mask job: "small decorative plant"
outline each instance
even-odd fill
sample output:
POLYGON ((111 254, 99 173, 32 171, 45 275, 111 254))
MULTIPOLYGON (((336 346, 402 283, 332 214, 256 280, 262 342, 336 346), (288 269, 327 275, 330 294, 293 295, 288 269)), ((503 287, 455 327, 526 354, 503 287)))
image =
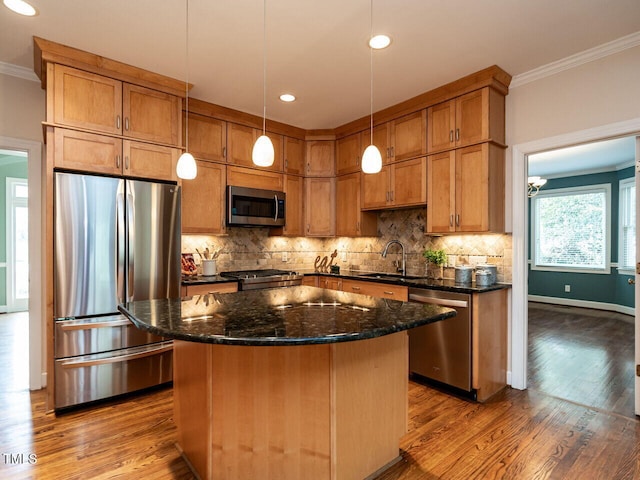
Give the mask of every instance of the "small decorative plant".
POLYGON ((423 252, 423 255, 427 261, 426 270, 426 275, 427 279, 440 280, 443 278, 443 267, 446 262, 447 258, 446 254, 444 250, 436 250, 428 249, 423 252))
POLYGON ((444 250, 436 250, 428 249, 423 252, 423 256, 425 257, 427 261, 431 263, 439 266, 443 266, 446 262, 447 258, 446 254, 444 250))

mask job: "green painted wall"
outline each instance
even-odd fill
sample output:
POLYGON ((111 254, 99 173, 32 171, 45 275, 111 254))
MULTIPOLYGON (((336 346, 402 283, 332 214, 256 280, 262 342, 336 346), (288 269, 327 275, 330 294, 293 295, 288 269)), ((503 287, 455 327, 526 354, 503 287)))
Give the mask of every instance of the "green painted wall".
MULTIPOLYGON (((628 284, 628 279, 633 276, 619 274, 616 268, 612 268, 610 274, 579 273, 567 273, 532 270, 529 264, 529 287, 528 294, 533 295, 608 303, 631 307, 635 306, 634 287, 628 284), (571 285, 571 292, 567 293, 563 290, 565 285, 571 285)), ((580 186, 602 184, 607 183, 611 184, 611 262, 618 262, 618 221, 619 181, 623 179, 633 177, 634 173, 633 166, 619 171, 552 179, 544 186, 544 190, 580 186)), ((529 222, 529 258, 531 261, 531 224, 529 222)), ((531 222, 531 201, 529 201, 529 218, 531 222)))
MULTIPOLYGON (((6 213, 7 208, 6 199, 6 178, 8 177, 28 179, 28 170, 26 157, 7 155, 0 155, 0 262, 7 262, 6 253, 6 247, 7 243, 6 238, 7 234, 6 229, 6 213)), ((7 300, 6 267, 0 267, 0 305, 6 305, 7 300)))

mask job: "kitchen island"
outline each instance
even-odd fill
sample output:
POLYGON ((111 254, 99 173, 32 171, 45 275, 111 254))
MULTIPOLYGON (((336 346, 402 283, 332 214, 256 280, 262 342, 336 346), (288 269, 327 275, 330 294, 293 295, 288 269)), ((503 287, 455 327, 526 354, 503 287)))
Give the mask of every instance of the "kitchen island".
POLYGON ((222 294, 210 294, 179 299, 141 301, 123 304, 118 308, 139 328, 174 339, 174 402, 179 444, 186 458, 201 478, 212 479, 361 479, 374 475, 399 459, 399 439, 406 433, 407 419, 408 329, 455 316, 455 310, 430 305, 402 302, 311 287, 301 286, 222 294))

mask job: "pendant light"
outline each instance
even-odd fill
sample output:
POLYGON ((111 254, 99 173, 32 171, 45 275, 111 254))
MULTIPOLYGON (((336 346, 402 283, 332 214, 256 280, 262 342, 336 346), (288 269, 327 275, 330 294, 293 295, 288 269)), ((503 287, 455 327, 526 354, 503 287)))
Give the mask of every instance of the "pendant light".
POLYGON ((256 141, 253 147, 252 154, 252 160, 255 165, 263 167, 268 167, 274 164, 274 147, 271 140, 266 134, 266 0, 263 0, 263 125, 262 134, 256 141))
MULTIPOLYGON (((369 46, 370 52, 370 145, 365 150, 362 157, 361 164, 362 171, 367 174, 374 174, 380 172, 382 167, 382 159, 380 151, 373 143, 373 48, 369 46)), ((373 38, 373 0, 370 1, 370 38, 373 38)))
POLYGON ((185 92, 186 103, 185 146, 185 152, 179 157, 176 169, 177 175, 180 179, 190 180, 195 178, 197 174, 197 165, 192 154, 189 153, 189 0, 186 0, 186 56, 186 69, 185 92))

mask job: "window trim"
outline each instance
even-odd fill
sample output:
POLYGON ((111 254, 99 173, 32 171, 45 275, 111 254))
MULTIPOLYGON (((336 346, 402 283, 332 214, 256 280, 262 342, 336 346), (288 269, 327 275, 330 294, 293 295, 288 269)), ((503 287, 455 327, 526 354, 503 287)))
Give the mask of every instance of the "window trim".
MULTIPOLYGON (((623 189, 631 187, 635 187, 635 176, 634 176, 619 180, 619 190, 618 213, 618 252, 617 273, 623 275, 635 275, 635 270, 634 266, 626 267, 622 265, 622 253, 624 250, 624 244, 623 246, 624 237, 622 217, 623 205, 623 189)), ((635 197, 630 201, 635 202, 635 197)))
POLYGON ((530 242, 531 248, 531 270, 568 273, 584 273, 607 274, 611 274, 611 184, 606 183, 604 184, 598 184, 552 189, 541 191, 535 196, 531 198, 531 235, 530 242), (603 268, 538 265, 536 257, 538 252, 537 231, 537 222, 538 210, 537 203, 539 199, 547 197, 565 196, 571 194, 601 193, 604 192, 605 196, 605 263, 603 268))

